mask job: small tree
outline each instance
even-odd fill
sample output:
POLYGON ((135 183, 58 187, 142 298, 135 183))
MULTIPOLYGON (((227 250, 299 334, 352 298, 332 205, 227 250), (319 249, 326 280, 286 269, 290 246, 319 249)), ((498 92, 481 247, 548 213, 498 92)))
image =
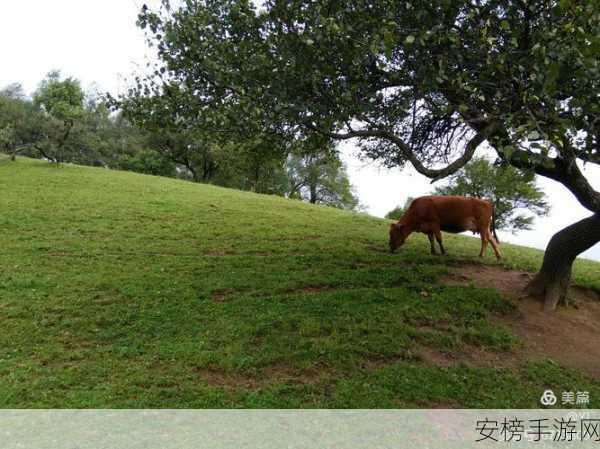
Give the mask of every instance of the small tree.
POLYGON ((341 160, 332 140, 316 134, 305 134, 294 139, 290 153, 287 158, 285 166, 289 185, 285 196, 292 198, 299 198, 314 204, 318 203, 325 204, 343 209, 354 210, 359 208, 359 201, 353 192, 344 163, 341 160))
POLYGON ((63 160, 66 143, 77 120, 84 115, 84 101, 85 95, 78 80, 71 78, 60 80, 60 71, 51 71, 41 83, 33 98, 34 105, 41 110, 46 117, 43 128, 41 141, 35 144, 35 148, 46 158, 58 163, 63 160))
POLYGON ((544 192, 536 186, 534 173, 530 171, 521 171, 511 166, 501 165, 493 165, 483 158, 476 158, 461 170, 449 177, 447 185, 442 186, 435 189, 435 194, 442 195, 461 195, 488 199, 493 202, 495 209, 496 228, 514 231, 531 229, 534 217, 547 215, 549 211, 549 205, 545 200, 544 192), (533 214, 526 214, 526 209, 533 214))
POLYGON ((287 181, 284 167, 286 154, 285 149, 276 141, 271 141, 267 135, 257 135, 253 137, 246 136, 244 140, 234 140, 227 142, 213 143, 216 172, 212 183, 226 187, 266 194, 284 195, 287 187, 287 181))
POLYGON ((176 175, 176 167, 174 163, 167 159, 161 154, 151 149, 142 149, 131 155, 125 155, 119 162, 119 167, 120 169, 158 176, 175 177, 176 175))
POLYGON ((204 136, 191 130, 180 130, 174 131, 157 127, 148 127, 148 142, 152 149, 160 153, 164 158, 172 163, 184 167, 188 174, 194 182, 212 182, 216 170, 213 145, 204 136))
POLYGON ((403 206, 398 206, 393 209, 385 215, 385 218, 389 219, 398 220, 401 218, 409 207, 412 202, 414 198, 412 197, 408 197, 405 202, 403 206))
POLYGON ((287 196, 291 198, 299 198, 314 204, 320 203, 344 209, 355 210, 359 205, 358 199, 354 194, 343 163, 335 153, 319 153, 291 154, 288 158, 286 165, 290 186, 287 196))
POLYGON ((12 160, 14 160, 17 153, 28 152, 32 154, 41 152, 36 150, 35 145, 46 139, 45 131, 47 127, 46 118, 25 96, 19 93, 22 90, 16 85, 12 85, 7 88, 0 91, 0 150, 10 154, 12 160))

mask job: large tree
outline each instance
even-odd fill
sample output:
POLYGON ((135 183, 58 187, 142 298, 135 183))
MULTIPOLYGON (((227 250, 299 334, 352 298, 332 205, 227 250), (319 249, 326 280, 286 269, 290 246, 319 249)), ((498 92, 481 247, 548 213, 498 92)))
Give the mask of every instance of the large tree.
POLYGON ((546 200, 544 192, 536 185, 535 174, 530 171, 522 171, 509 165, 493 164, 483 158, 475 158, 461 170, 449 176, 447 184, 435 188, 434 193, 440 195, 454 195, 469 196, 489 199, 494 204, 495 212, 495 228, 514 231, 531 229, 533 221, 535 215, 542 216, 549 212, 549 205, 546 200))
POLYGON ((161 63, 152 79, 143 80, 128 93, 135 101, 161 91, 186 99, 177 112, 181 115, 211 117, 228 109, 238 120, 259 116, 265 126, 293 132, 304 128, 337 139, 356 139, 366 154, 393 167, 411 163, 418 172, 436 181, 462 168, 485 141, 504 162, 563 183, 593 215, 557 233, 549 242, 541 269, 529 287, 531 292, 545 296, 546 307, 552 309, 565 294, 574 258, 600 240, 600 195, 583 175, 578 162, 600 164, 598 141, 600 134, 600 108, 598 100, 600 30, 597 0, 478 0, 414 1, 362 0, 347 2, 328 0, 317 2, 268 0, 258 9, 248 0, 205 1, 189 0, 174 8, 166 0, 157 12, 144 7, 138 20, 156 46, 161 63))

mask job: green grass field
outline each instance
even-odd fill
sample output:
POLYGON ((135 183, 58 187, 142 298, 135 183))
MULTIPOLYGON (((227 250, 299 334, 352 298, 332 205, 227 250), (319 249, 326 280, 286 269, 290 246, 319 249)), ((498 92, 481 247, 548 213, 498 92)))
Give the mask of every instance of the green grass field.
MULTIPOLYGON (((443 286, 438 282, 450 263, 478 262, 479 240, 445 235, 448 257, 430 256, 428 239, 418 234, 396 255, 386 253, 389 221, 289 200, 163 178, 68 165, 59 166, 23 158, 12 164, 0 155, 0 408, 58 407, 101 408, 267 407, 271 408, 506 407, 537 407, 543 389, 590 391, 591 407, 600 407, 600 382, 550 360, 526 363, 516 368, 485 367, 464 363, 444 367, 426 362, 419 354, 422 347, 451 351, 473 346, 507 355, 519 350, 519 339, 492 318, 512 311, 516 305, 493 290, 467 286, 443 286)), ((505 266, 533 270, 540 265, 541 251, 503 244, 505 266)), ((599 263, 578 260, 573 280, 600 291, 599 263)), ((497 264, 490 251, 483 263, 497 264)))

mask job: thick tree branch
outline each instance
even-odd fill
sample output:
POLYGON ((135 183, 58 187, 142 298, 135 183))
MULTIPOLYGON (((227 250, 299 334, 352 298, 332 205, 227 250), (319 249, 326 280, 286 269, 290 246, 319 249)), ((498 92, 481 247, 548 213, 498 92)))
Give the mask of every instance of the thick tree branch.
POLYGON ((300 188, 305 187, 307 183, 306 182, 305 180, 302 180, 292 186, 288 194, 288 198, 289 197, 295 194, 299 191, 300 188))
POLYGON ((18 146, 12 151, 10 153, 10 159, 11 161, 15 161, 18 154, 32 148, 37 149, 35 143, 30 143, 24 145, 18 146))
POLYGON ((310 129, 338 140, 346 140, 354 138, 379 138, 392 143, 398 148, 401 157, 410 162, 419 173, 429 178, 434 182, 452 174, 464 167, 472 158, 479 145, 485 141, 488 135, 490 135, 496 127, 494 123, 490 124, 476 132, 475 136, 466 144, 463 154, 451 163, 444 167, 439 169, 428 168, 422 163, 412 149, 398 136, 386 130, 380 129, 373 129, 353 130, 343 133, 320 130, 314 123, 309 123, 305 125, 310 129))
POLYGON ((43 157, 52 162, 58 163, 59 162, 57 158, 54 158, 46 153, 44 149, 36 144, 37 145, 33 145, 33 149, 34 147, 42 156, 43 157))
POLYGON ((592 153, 584 151, 580 151, 576 152, 577 157, 583 161, 583 162, 590 163, 599 164, 600 166, 600 152, 595 151, 597 152, 592 153))
POLYGON ((595 191, 577 165, 575 159, 571 160, 566 160, 558 157, 553 158, 536 155, 538 160, 534 160, 529 152, 522 150, 514 150, 508 155, 497 147, 496 150, 500 157, 508 162, 515 167, 526 170, 532 170, 537 174, 547 177, 561 183, 571 191, 583 207, 595 213, 600 213, 600 192, 595 191))

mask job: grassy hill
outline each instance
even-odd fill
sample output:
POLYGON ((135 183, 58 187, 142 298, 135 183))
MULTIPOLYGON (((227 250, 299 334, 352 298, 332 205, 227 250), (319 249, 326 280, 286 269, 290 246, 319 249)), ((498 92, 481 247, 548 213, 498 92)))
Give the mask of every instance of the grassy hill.
MULTIPOLYGON (((516 359, 524 342, 501 319, 515 313, 517 303, 494 290, 474 285, 451 285, 440 282, 452 266, 480 263, 478 239, 445 235, 448 257, 428 255, 428 239, 418 234, 396 255, 386 253, 389 221, 289 200, 163 178, 68 165, 60 166, 22 158, 15 163, 0 158, 0 407, 354 407, 537 407, 543 389, 589 391, 593 407, 600 407, 600 380, 551 360, 523 360, 513 364, 477 363, 477 357, 451 364, 438 363, 426 354, 480 353, 494 356, 493 360, 516 359)), ((542 252, 504 244, 505 267, 533 271, 540 263, 542 252)), ((600 264, 579 260, 574 273, 574 282, 600 291, 600 264)), ((490 252, 483 263, 497 266, 490 252)))

